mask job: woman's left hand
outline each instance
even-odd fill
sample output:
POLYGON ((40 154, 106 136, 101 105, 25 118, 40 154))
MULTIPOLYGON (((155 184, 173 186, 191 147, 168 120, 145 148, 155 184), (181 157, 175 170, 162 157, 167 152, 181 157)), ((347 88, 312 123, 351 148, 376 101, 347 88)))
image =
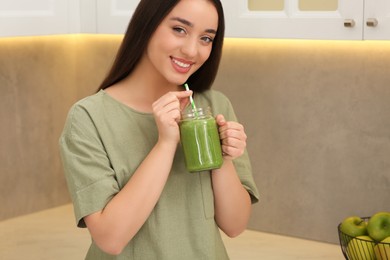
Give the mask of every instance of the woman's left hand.
POLYGON ((219 133, 222 145, 223 158, 232 160, 239 157, 244 153, 246 146, 247 135, 245 133, 243 125, 237 122, 231 121, 226 121, 223 115, 220 114, 216 116, 216 121, 218 125, 219 129, 219 133))

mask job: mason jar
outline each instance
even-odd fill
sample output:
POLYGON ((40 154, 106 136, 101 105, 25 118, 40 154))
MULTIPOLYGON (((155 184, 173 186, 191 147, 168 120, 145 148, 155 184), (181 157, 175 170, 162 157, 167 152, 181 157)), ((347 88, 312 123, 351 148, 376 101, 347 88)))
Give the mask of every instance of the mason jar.
POLYGON ((196 172, 220 168, 223 162, 221 144, 217 125, 216 121, 211 112, 211 107, 204 108, 200 107, 198 108, 189 110, 182 112, 182 118, 179 124, 181 143, 184 153, 186 167, 189 172, 196 172))

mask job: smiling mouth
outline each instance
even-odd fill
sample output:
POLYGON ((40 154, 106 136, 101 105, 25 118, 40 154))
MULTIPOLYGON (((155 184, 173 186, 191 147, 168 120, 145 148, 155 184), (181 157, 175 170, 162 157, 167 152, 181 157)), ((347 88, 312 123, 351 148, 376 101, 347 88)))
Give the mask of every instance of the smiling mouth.
POLYGON ((173 63, 174 63, 179 66, 183 68, 188 68, 193 64, 184 62, 174 59, 173 57, 172 59, 173 63))
POLYGON ((192 62, 180 59, 180 60, 173 57, 171 57, 171 59, 173 66, 177 72, 181 73, 185 73, 189 72, 191 68, 194 63, 195 62, 192 62))

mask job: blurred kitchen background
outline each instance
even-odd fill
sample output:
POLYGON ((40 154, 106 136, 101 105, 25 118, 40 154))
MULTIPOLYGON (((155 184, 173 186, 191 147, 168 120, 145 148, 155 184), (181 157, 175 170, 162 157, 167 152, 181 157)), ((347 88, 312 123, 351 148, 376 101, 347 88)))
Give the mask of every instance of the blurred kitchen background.
MULTIPOLYGON (((390 69, 390 5, 384 0, 222 0, 226 17, 226 37, 220 69, 214 88, 223 92, 231 99, 239 119, 245 125, 248 136, 248 148, 252 161, 254 177, 261 193, 260 203, 254 205, 248 231, 277 235, 334 245, 335 251, 338 243, 337 226, 347 215, 370 216, 379 211, 390 211, 390 69)), ((39 212, 51 216, 48 210, 71 205, 58 152, 58 139, 70 106, 79 99, 94 93, 111 64, 133 10, 140 1, 130 0, 52 0, 0 0, 0 206, 0 231, 9 223, 16 226, 0 235, 0 239, 5 241, 18 225, 13 220, 39 212)), ((73 221, 73 214, 68 209, 66 217, 73 221)), ((48 230, 53 226, 41 224, 48 230)))

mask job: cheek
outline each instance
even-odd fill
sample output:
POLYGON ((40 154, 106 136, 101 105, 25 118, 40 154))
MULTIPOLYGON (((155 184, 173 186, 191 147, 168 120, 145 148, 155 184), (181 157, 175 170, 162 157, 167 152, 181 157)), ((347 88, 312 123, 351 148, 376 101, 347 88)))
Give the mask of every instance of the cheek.
POLYGON ((153 34, 149 42, 148 47, 149 53, 153 53, 153 55, 157 55, 162 53, 167 50, 167 46, 169 46, 169 40, 170 42, 169 35, 164 30, 160 28, 153 34))
POLYGON ((166 57, 166 52, 165 50, 166 48, 163 42, 155 41, 153 41, 149 43, 147 50, 147 54, 150 60, 156 62, 161 62, 164 60, 162 59, 166 57))

